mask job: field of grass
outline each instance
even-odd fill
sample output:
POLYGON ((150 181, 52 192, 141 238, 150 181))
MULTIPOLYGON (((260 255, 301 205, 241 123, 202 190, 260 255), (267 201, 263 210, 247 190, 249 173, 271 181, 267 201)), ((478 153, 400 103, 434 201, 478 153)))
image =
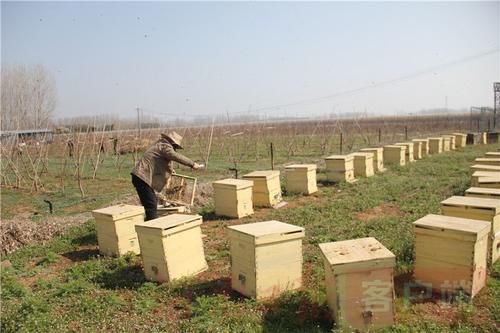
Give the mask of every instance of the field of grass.
MULTIPOLYGON (((405 167, 391 168, 386 172, 353 184, 324 184, 324 174, 319 174, 320 192, 310 197, 284 196, 289 205, 277 210, 261 209, 254 216, 238 220, 215 219, 210 204, 199 211, 205 218, 202 228, 209 270, 195 277, 161 285, 144 280, 140 257, 130 255, 120 258, 106 258, 98 254, 94 224, 92 220, 43 245, 27 246, 6 257, 13 265, 1 272, 2 301, 1 332, 95 332, 99 331, 196 332, 322 332, 341 331, 335 328, 326 304, 323 266, 318 247, 318 243, 370 236, 374 236, 396 255, 397 263, 395 279, 396 295, 396 325, 385 332, 498 332, 500 320, 500 262, 492 268, 487 286, 471 302, 460 296, 451 303, 436 299, 413 302, 404 296, 404 286, 411 280, 414 238, 410 224, 427 213, 439 213, 439 202, 451 195, 461 195, 469 185, 469 168, 475 158, 500 147, 496 145, 476 146, 427 158, 405 167), (304 251, 304 287, 300 290, 287 293, 275 300, 258 302, 242 297, 230 289, 230 262, 226 225, 273 219, 305 227, 304 251)), ((104 206, 124 193, 133 193, 128 181, 128 169, 103 185, 107 190, 100 199, 80 209, 104 206)), ((25 200, 31 204, 35 200, 22 193, 6 192, 2 189, 3 205, 10 207, 25 200)), ((61 200, 68 201, 68 196, 61 195, 61 200)))

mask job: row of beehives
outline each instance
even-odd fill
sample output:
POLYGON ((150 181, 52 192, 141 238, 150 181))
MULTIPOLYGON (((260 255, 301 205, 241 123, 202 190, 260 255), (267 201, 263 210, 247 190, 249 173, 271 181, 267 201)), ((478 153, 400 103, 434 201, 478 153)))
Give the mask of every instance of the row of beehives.
MULTIPOLYGON (((466 134, 454 133, 455 134, 423 139, 415 139, 410 142, 398 143, 382 147, 361 149, 360 152, 344 155, 333 155, 325 158, 326 168, 325 172, 327 181, 336 182, 342 181, 353 182, 359 177, 370 177, 376 172, 381 172, 385 170, 384 163, 401 166, 422 158, 429 154, 436 154, 452 150, 466 145, 466 134)), ((215 201, 215 211, 216 215, 238 218, 254 214, 254 207, 272 207, 278 204, 281 200, 280 171, 256 171, 245 175, 240 179, 226 179, 217 181, 213 183, 215 201)), ((287 191, 291 193, 302 193, 308 195, 317 191, 317 183, 316 176, 317 166, 313 164, 293 164, 285 167, 285 178, 287 191)), ((482 142, 486 144, 486 136, 482 135, 482 142)))

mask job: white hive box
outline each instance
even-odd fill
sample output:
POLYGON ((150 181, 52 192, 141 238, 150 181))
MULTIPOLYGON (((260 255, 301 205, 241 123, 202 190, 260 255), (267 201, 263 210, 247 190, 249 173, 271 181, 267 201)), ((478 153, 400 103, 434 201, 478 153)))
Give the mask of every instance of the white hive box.
POLYGON ((355 153, 351 154, 354 158, 354 173, 355 177, 370 177, 374 175, 373 164, 373 153, 363 152, 359 152, 361 153, 355 153))
POLYGON ((413 162, 415 162, 414 157, 414 143, 412 142, 405 142, 403 143, 396 143, 395 145, 403 146, 406 147, 405 156, 405 161, 407 164, 413 162))
POLYGON ((376 147, 374 148, 364 148, 359 150, 362 152, 366 152, 373 153, 373 166, 374 172, 382 172, 386 171, 385 167, 384 166, 383 154, 384 148, 382 147, 376 147))
POLYGON ((302 240, 305 234, 304 228, 276 221, 268 221, 227 227, 230 242, 231 260, 231 284, 233 289, 244 295, 258 300, 277 296, 284 291, 296 289, 302 286, 302 240))
POLYGON ((441 137, 445 138, 449 138, 449 150, 455 150, 456 148, 456 137, 453 135, 444 135, 441 137))
POLYGON ((500 231, 500 200, 488 198, 483 198, 459 196, 453 196, 441 202, 441 211, 443 215, 486 221, 491 223, 491 228, 489 238, 489 246, 490 260, 498 258, 499 248, 493 246, 496 241, 495 237, 500 231))
POLYGON ((311 194, 317 192, 317 183, 316 176, 317 164, 293 164, 285 167, 285 171, 287 190, 293 193, 298 193, 311 194))
POLYGON ((485 156, 491 158, 500 158, 500 152, 489 152, 485 153, 485 156))
POLYGON ((467 135, 462 133, 453 133, 452 135, 456 136, 455 137, 455 144, 457 148, 461 148, 466 146, 466 141, 467 135))
POLYGON ((215 215, 224 216, 235 218, 239 218, 253 214, 253 182, 248 180, 232 179, 225 179, 211 183, 214 189, 215 209, 215 215))
POLYGON ((326 168, 326 177, 328 181, 341 182, 339 181, 353 182, 355 181, 354 174, 354 157, 351 155, 333 155, 325 158, 326 168))
POLYGON ((473 297, 485 286, 487 277, 487 253, 488 235, 492 223, 484 221, 430 214, 413 223, 415 236, 415 255, 414 278, 420 283, 449 296, 456 295, 460 290, 473 297))
POLYGON ((471 170, 474 171, 481 171, 498 172, 499 175, 500 173, 500 166, 476 164, 471 166, 471 170))
POLYGON ((439 137, 430 137, 432 138, 428 138, 429 142, 429 154, 437 154, 442 153, 443 149, 443 138, 439 137))
POLYGON ((339 327, 350 332, 354 330, 366 331, 391 326, 394 321, 394 303, 393 270, 395 263, 395 256, 373 237, 327 243, 319 244, 325 266, 325 276, 327 292, 327 300, 335 321, 339 327))
POLYGON ((396 145, 386 145, 388 146, 384 146, 383 155, 385 165, 386 164, 390 164, 402 166, 406 165, 406 146, 396 145))
POLYGON ((122 204, 92 211, 94 217, 96 222, 96 231, 100 254, 111 256, 121 256, 130 251, 136 254, 140 253, 139 245, 135 229, 135 225, 144 221, 144 215, 145 211, 142 206, 137 206, 122 204))
POLYGON ((500 176, 498 172, 490 171, 474 171, 471 177, 471 186, 478 187, 482 187, 478 185, 481 178, 483 180, 487 179, 492 180, 496 178, 500 178, 500 176))
POLYGON ((445 135, 446 136, 442 136, 442 152, 446 152, 451 150, 451 139, 450 137, 445 135))
POLYGON ((261 207, 272 207, 278 204, 282 199, 280 180, 280 171, 270 171, 255 171, 250 173, 243 176, 243 179, 253 181, 253 202, 254 206, 261 207))
POLYGON ((485 144, 489 143, 487 141, 487 132, 482 132, 480 135, 479 144, 485 144))
POLYGON ((144 271, 146 279, 159 282, 166 282, 185 277, 191 276, 201 272, 208 268, 204 253, 201 230, 202 217, 197 215, 191 215, 173 214, 136 225, 136 230, 139 240, 144 271))
MULTIPOLYGON (((421 145, 421 156, 422 158, 428 155, 429 153, 429 140, 427 139, 414 139, 411 141, 417 143, 418 141, 421 145)), ((415 148, 414 149, 415 151, 415 148)))
POLYGON ((500 189, 491 188, 471 187, 465 191, 465 196, 470 197, 491 198, 500 200, 500 189))
POLYGON ((487 157, 483 158, 476 158, 475 161, 476 164, 487 165, 500 166, 500 158, 496 158, 487 157))

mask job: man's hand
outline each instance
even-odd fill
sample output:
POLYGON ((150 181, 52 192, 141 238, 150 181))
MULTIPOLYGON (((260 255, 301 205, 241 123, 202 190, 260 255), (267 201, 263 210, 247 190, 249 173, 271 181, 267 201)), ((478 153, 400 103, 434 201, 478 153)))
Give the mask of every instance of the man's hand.
POLYGON ((199 164, 195 162, 192 167, 193 170, 198 170, 203 168, 204 166, 203 164, 199 164))

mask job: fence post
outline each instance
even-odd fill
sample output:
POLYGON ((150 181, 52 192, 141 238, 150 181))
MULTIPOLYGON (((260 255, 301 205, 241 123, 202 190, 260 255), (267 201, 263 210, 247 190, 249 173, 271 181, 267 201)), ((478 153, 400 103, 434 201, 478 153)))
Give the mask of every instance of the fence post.
POLYGON ((381 143, 381 130, 379 127, 378 132, 378 142, 381 143))
POLYGON ((340 147, 340 154, 342 154, 343 142, 343 135, 341 131, 340 134, 340 141, 339 145, 340 143, 339 149, 340 147))
POLYGON ((405 128, 405 140, 408 140, 408 129, 406 125, 405 128))
POLYGON ((274 153, 273 144, 271 141, 270 145, 270 149, 271 163, 271 170, 274 170, 274 153))

